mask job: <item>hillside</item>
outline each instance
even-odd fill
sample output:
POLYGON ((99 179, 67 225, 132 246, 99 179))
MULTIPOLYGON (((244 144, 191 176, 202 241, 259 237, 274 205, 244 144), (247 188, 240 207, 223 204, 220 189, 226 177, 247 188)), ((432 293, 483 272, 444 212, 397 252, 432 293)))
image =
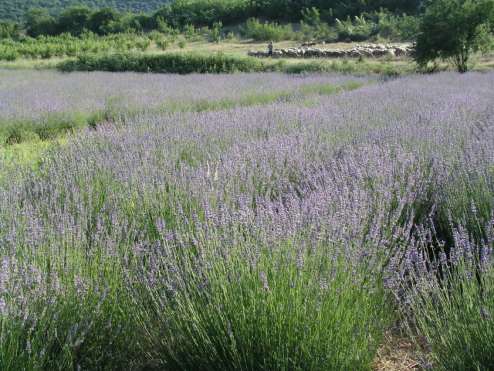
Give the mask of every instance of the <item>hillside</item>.
POLYGON ((28 9, 35 8, 43 8, 47 9, 53 14, 57 14, 63 9, 70 6, 83 4, 93 8, 110 7, 125 11, 144 12, 152 11, 157 9, 164 4, 168 2, 168 0, 0 0, 0 19, 7 19, 20 20, 28 9))

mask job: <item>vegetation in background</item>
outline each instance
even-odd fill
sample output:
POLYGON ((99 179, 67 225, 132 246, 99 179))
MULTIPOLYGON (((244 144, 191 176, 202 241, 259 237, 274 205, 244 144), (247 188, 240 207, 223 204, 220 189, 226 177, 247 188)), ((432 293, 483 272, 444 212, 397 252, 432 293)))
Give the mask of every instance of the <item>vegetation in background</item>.
POLYGON ((123 12, 146 13, 155 11, 166 4, 167 0, 2 0, 0 3, 0 20, 2 19, 22 21, 27 11, 31 9, 45 9, 49 14, 54 15, 58 14, 65 9, 74 6, 84 5, 94 9, 111 7, 123 12))
POLYGON ((193 73, 219 73, 276 71, 296 74, 322 72, 335 72, 360 75, 375 74, 392 77, 415 71, 415 66, 408 64, 394 64, 383 61, 348 60, 312 61, 299 61, 295 63, 287 63, 283 61, 271 61, 248 57, 228 55, 221 53, 209 53, 211 54, 183 52, 179 53, 152 54, 144 53, 87 54, 81 55, 75 59, 62 62, 57 65, 58 69, 65 72, 78 71, 106 71, 121 72, 126 71, 143 72, 176 73, 184 74, 193 73))
POLYGON ((415 14, 419 8, 421 0, 374 0, 364 2, 360 0, 350 0, 343 2, 336 0, 310 0, 302 2, 296 2, 289 0, 262 0, 258 1, 238 0, 152 0, 148 1, 140 0, 31 0, 3 0, 0 6, 0 19, 21 20, 28 10, 37 8, 46 10, 50 15, 58 15, 68 8, 81 5, 94 9, 110 7, 123 12, 143 13, 160 15, 171 22, 175 26, 183 26, 187 24, 207 25, 211 26, 215 22, 221 21, 225 24, 240 23, 251 17, 261 17, 274 21, 298 21, 304 8, 316 8, 320 10, 321 17, 325 21, 331 21, 334 17, 341 18, 359 15, 366 12, 374 12, 384 8, 394 13, 400 14, 404 12, 408 14, 415 14))
POLYGON ((494 26, 494 0, 431 0, 427 3, 425 14, 421 17, 420 28, 416 48, 416 59, 419 65, 426 67, 429 62, 433 62, 437 59, 450 60, 454 63, 459 72, 467 72, 471 54, 476 51, 485 50, 492 46, 492 30, 494 26))
POLYGON ((252 39, 258 41, 277 41, 293 39, 294 37, 294 33, 292 27, 289 25, 285 25, 281 26, 276 23, 262 22, 255 18, 250 18, 245 24, 242 28, 241 33, 243 37, 252 39))
MULTIPOLYGON (((492 267, 486 264, 490 257, 492 247, 487 244, 487 248, 481 251, 466 251, 467 255, 460 257, 454 264, 454 270, 449 265, 445 250, 440 252, 443 276, 442 280, 431 274, 426 283, 423 277, 415 277, 416 281, 410 291, 414 299, 409 309, 413 316, 409 323, 412 336, 419 334, 424 337, 431 348, 431 357, 437 370, 491 370, 494 364, 494 322, 492 318, 494 311, 494 271, 492 267)), ((462 241, 457 241, 457 248, 462 249, 467 248, 462 241)))
MULTIPOLYGON (((350 17, 363 17, 375 27, 377 15, 385 11, 394 16, 407 12, 412 15, 418 13, 418 5, 401 4, 399 0, 389 1, 386 5, 377 0, 365 6, 354 4, 347 4, 340 9, 339 3, 331 4, 316 0, 307 2, 304 6, 293 4, 289 1, 267 0, 262 2, 252 2, 245 0, 176 0, 166 5, 154 13, 142 14, 123 13, 116 9, 107 7, 93 8, 83 5, 76 5, 69 7, 61 7, 59 12, 51 14, 47 8, 31 8, 25 12, 23 25, 28 35, 35 37, 41 35, 56 35, 64 33, 79 35, 85 31, 90 31, 101 35, 122 32, 138 32, 154 30, 162 31, 164 27, 170 27, 182 30, 191 25, 195 27, 212 27, 220 23, 226 26, 236 25, 247 22, 247 27, 253 31, 256 27, 258 32, 273 32, 277 30, 276 24, 303 21, 304 25, 319 26, 335 26, 338 19, 344 20, 350 17), (252 23, 255 18, 266 20, 266 30, 262 30, 263 23, 259 24, 252 23), (272 21, 273 27, 268 27, 272 21)), ((362 28, 361 22, 364 18, 355 18, 358 23, 352 27, 362 28)), ((289 28, 284 30, 284 36, 274 36, 275 39, 286 38, 289 28)))
POLYGON ((79 8, 74 9, 63 16, 64 33, 55 36, 45 35, 59 32, 45 31, 57 29, 53 19, 47 15, 40 16, 38 11, 30 12, 33 20, 27 30, 33 37, 25 36, 17 24, 8 22, 0 23, 0 60, 13 61, 22 58, 47 59, 55 57, 70 57, 87 54, 108 53, 132 51, 143 51, 156 49, 164 51, 174 46, 184 48, 188 42, 202 41, 219 43, 223 40, 237 37, 249 40, 262 41, 300 40, 298 41, 315 40, 326 42, 372 39, 377 40, 385 38, 389 40, 410 40, 416 33, 416 17, 396 16, 386 13, 380 13, 371 17, 358 17, 353 20, 339 21, 333 26, 321 21, 316 10, 307 11, 299 26, 283 25, 271 22, 263 22, 253 17, 233 31, 219 22, 210 27, 196 27, 190 24, 181 29, 173 28, 161 18, 157 19, 156 29, 146 33, 136 31, 141 28, 130 22, 123 25, 113 20, 114 11, 104 9, 88 15, 79 8), (67 19, 69 13, 74 17, 78 13, 88 24, 87 28, 83 26, 79 18, 72 20, 67 19))

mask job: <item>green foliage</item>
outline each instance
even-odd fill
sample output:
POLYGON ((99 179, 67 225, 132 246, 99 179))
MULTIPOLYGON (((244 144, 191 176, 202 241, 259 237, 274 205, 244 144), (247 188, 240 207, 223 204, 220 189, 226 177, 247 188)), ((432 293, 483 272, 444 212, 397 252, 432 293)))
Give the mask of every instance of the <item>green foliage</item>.
POLYGON ((336 28, 338 35, 338 39, 344 41, 363 41, 368 39, 372 36, 378 33, 376 26, 373 22, 368 21, 364 16, 357 16, 352 19, 349 17, 345 20, 336 19, 336 28))
POLYGON ((222 28, 223 26, 221 22, 215 22, 212 27, 210 34, 211 41, 218 43, 220 42, 222 33, 222 28))
POLYGON ((27 12, 25 19, 26 19, 25 24, 27 34, 33 37, 41 35, 51 35, 55 34, 56 30, 56 25, 55 20, 46 10, 42 9, 32 9, 27 12))
POLYGON ((39 315, 31 324, 23 318, 7 319, 0 314, 0 370, 32 370, 95 369, 120 369, 126 367, 130 354, 136 354, 131 344, 131 326, 117 328, 124 321, 130 321, 130 300, 124 301, 123 293, 109 292, 103 293, 93 286, 84 294, 79 291, 74 282, 66 282, 66 294, 62 297, 53 297, 50 302, 40 300, 28 302, 30 312, 39 315))
POLYGON ((68 113, 50 114, 36 121, 28 120, 17 120, 4 122, 0 122, 0 145, 10 145, 35 140, 51 140, 83 127, 87 126, 89 122, 93 119, 93 115, 74 112, 75 113, 68 113))
POLYGON ((64 33, 68 33, 78 36, 87 31, 91 31, 97 34, 102 35, 113 33, 148 30, 151 28, 155 29, 159 26, 152 22, 152 18, 144 15, 134 15, 121 13, 111 8, 105 8, 97 10, 93 10, 84 6, 76 6, 67 8, 56 17, 49 15, 47 11, 43 9, 32 9, 26 14, 25 21, 25 27, 28 35, 34 37, 41 35, 56 35, 64 33))
POLYGON ((301 13, 302 17, 302 21, 307 24, 312 26, 316 26, 316 27, 321 24, 321 20, 319 8, 312 7, 310 8, 304 8, 301 13))
MULTIPOLYGON (((156 34, 140 35, 120 33, 101 37, 89 32, 85 32, 78 37, 72 36, 68 34, 63 34, 59 36, 40 36, 36 38, 26 37, 18 41, 14 41, 9 39, 0 40, 0 60, 5 60, 12 61, 18 58, 47 58, 67 56, 75 56, 80 54, 106 52, 120 52, 136 50, 146 50, 151 44, 152 38, 157 39, 156 34)), ((162 35, 158 38, 161 40, 162 35)))
POLYGON ((118 23, 121 19, 121 14, 111 8, 105 8, 97 11, 91 14, 88 21, 89 29, 97 34, 102 35, 112 33, 115 29, 118 23))
POLYGON ((281 70, 287 73, 296 74, 331 72, 356 75, 362 75, 377 74, 386 77, 394 77, 409 73, 415 72, 413 68, 409 66, 400 66, 381 61, 377 62, 362 60, 363 61, 345 60, 333 60, 331 61, 310 61, 291 64, 282 67, 281 70))
MULTIPOLYGON (((33 37, 41 35, 58 35, 66 32, 77 36, 89 31, 101 35, 116 33, 143 32, 155 30, 168 35, 177 35, 181 30, 188 40, 194 40, 207 34, 212 41, 216 42, 221 38, 223 25, 235 25, 246 22, 241 31, 247 37, 263 41, 271 40, 278 41, 288 39, 306 40, 311 39, 330 41, 362 41, 374 36, 382 29, 382 36, 387 37, 411 39, 416 33, 415 18, 410 16, 395 16, 391 11, 395 7, 390 3, 377 14, 375 10, 350 17, 352 7, 346 7, 346 12, 336 12, 331 8, 327 8, 325 4, 313 1, 298 9, 296 4, 290 4, 282 0, 274 0, 264 1, 261 9, 259 3, 247 0, 177 0, 161 8, 153 14, 138 14, 124 13, 112 8, 93 9, 84 5, 71 6, 62 9, 54 15, 50 14, 46 8, 31 9, 26 13, 24 26, 27 34, 33 37), (294 34, 289 22, 300 22, 300 33, 294 34), (270 7, 281 8, 286 7, 287 11, 270 15, 270 7), (335 15, 345 13, 345 21, 340 21, 335 15), (202 27, 206 28, 202 33, 197 31, 202 27), (295 8, 299 10, 292 14, 295 8)), ((355 8, 371 11, 375 6, 355 8)))
POLYGON ((147 72, 178 73, 182 74, 195 73, 225 73, 263 71, 277 71, 289 73, 334 72, 363 75, 370 74, 378 74, 386 76, 397 76, 415 71, 411 65, 395 65, 384 62, 339 60, 327 61, 311 61, 288 64, 281 61, 274 63, 268 63, 256 58, 230 56, 219 53, 207 55, 187 52, 185 53, 148 54, 135 53, 81 54, 77 59, 59 63, 58 68, 63 71, 124 71, 147 72))
POLYGON ((430 62, 439 58, 443 60, 451 60, 460 72, 467 72, 471 53, 484 49, 490 45, 490 23, 494 18, 494 0, 430 0, 427 4, 425 13, 421 18, 419 34, 416 47, 416 59, 420 66, 425 66, 430 62))
POLYGON ((189 73, 220 73, 249 72, 258 71, 263 68, 262 62, 254 58, 228 56, 220 53, 204 55, 193 53, 179 53, 155 54, 119 53, 121 54, 93 55, 85 55, 79 56, 76 60, 64 62, 59 65, 59 69, 63 71, 124 71, 147 72, 172 73, 186 74, 189 73))
POLYGON ((63 11, 58 18, 56 23, 56 27, 57 33, 70 33, 73 35, 80 35, 86 29, 90 28, 90 19, 92 16, 91 11, 88 7, 78 6, 69 8, 63 11))
POLYGON ((157 11, 154 16, 156 18, 160 17, 170 24, 174 27, 179 28, 188 24, 192 24, 198 26, 211 26, 218 21, 224 24, 230 24, 239 23, 246 19, 246 15, 248 11, 249 0, 176 0, 157 11))
POLYGON ((17 23, 9 21, 0 21, 0 40, 3 39, 9 38, 10 39, 16 39, 20 38, 21 34, 21 29, 19 25, 17 23))
POLYGON ((179 48, 182 49, 184 49, 186 45, 186 40, 184 38, 180 38, 178 41, 178 43, 177 43, 179 48))
POLYGON ((335 17, 337 18, 344 19, 349 16, 357 16, 363 13, 377 12, 382 8, 387 9, 392 12, 412 14, 418 11, 421 0, 374 0, 370 1, 354 0, 348 0, 344 1, 336 0, 311 0, 301 1, 279 0, 256 0, 251 2, 250 14, 253 16, 266 18, 281 21, 299 21, 304 12, 308 9, 314 8, 318 10, 321 20, 328 22, 333 22, 335 17))
POLYGON ((240 370, 369 370, 385 328, 389 323, 392 315, 378 277, 368 277, 365 266, 354 267, 351 272, 341 259, 327 259, 328 254, 335 254, 336 246, 319 247, 316 253, 296 257, 296 241, 285 241, 277 249, 257 248, 261 251, 255 265, 247 263, 245 257, 254 246, 234 246, 224 259, 212 248, 202 253, 212 261, 206 276, 197 275, 193 270, 194 265, 187 256, 177 256, 176 261, 183 262, 182 274, 184 287, 171 298, 165 299, 166 288, 159 285, 153 288, 142 288, 149 291, 150 307, 140 307, 140 312, 151 351, 150 355, 163 369, 240 370), (230 267, 236 267, 233 277, 230 267), (204 289, 197 290, 198 285, 204 289))
POLYGON ((387 11, 381 10, 380 12, 375 14, 379 37, 390 40, 396 40, 401 41, 406 40, 408 41, 415 40, 418 34, 419 25, 419 21, 418 17, 405 15, 397 16, 387 11))
POLYGON ((246 21, 246 23, 241 32, 244 37, 252 39, 258 41, 279 41, 289 39, 293 37, 293 32, 292 28, 288 25, 284 26, 279 25, 276 23, 267 23, 269 22, 261 23, 258 19, 252 18, 246 21))
POLYGON ((317 17, 326 22, 333 23, 335 16, 343 20, 348 16, 356 16, 364 13, 375 12, 382 8, 394 13, 405 12, 412 15, 417 12, 421 0, 374 0, 370 1, 352 0, 343 2, 339 0, 308 0, 297 2, 290 0, 154 0, 147 1, 141 0, 3 0, 0 4, 0 19, 7 19, 22 20, 28 10, 36 8, 43 9, 52 16, 56 16, 74 6, 84 6, 94 9, 111 7, 119 11, 155 13, 151 19, 143 15, 136 15, 134 21, 144 28, 154 27, 158 18, 162 18, 174 27, 179 28, 191 23, 197 26, 211 26, 216 22, 221 22, 225 25, 229 25, 241 23, 252 17, 280 22, 297 22, 303 17, 305 22, 310 18, 317 22, 317 17))

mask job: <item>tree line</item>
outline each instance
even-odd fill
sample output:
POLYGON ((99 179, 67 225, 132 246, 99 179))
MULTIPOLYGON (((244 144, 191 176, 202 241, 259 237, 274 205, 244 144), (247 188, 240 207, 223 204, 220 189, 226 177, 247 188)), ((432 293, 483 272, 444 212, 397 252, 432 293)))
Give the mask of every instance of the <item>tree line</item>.
POLYGON ((420 10, 421 0, 275 0, 176 0, 163 6, 153 13, 136 13, 122 12, 116 9, 108 7, 96 9, 83 5, 72 6, 65 9, 56 15, 52 15, 47 8, 37 8, 29 10, 25 15, 23 23, 16 23, 12 21, 4 21, 0 23, 0 36, 13 35, 17 34, 23 28, 29 36, 68 34, 79 35, 85 30, 90 31, 100 35, 123 32, 139 32, 159 29, 165 22, 169 27, 182 28, 188 25, 211 27, 215 24, 232 25, 244 22, 251 18, 257 18, 268 21, 285 22, 297 22, 301 20, 307 10, 316 9, 322 21, 330 23, 338 19, 384 10, 398 14, 415 14, 420 10))
MULTIPOLYGON (((0 22, 0 38, 21 38, 24 33, 31 37, 65 34, 77 36, 89 31, 97 35, 103 35, 130 32, 142 32, 156 30, 165 33, 171 30, 185 30, 189 27, 209 26, 219 35, 222 25, 233 25, 245 22, 251 26, 251 31, 268 33, 271 40, 274 31, 284 31, 275 23, 260 23, 269 21, 283 23, 290 22, 299 22, 303 33, 303 26, 310 26, 312 32, 333 31, 323 25, 335 24, 342 35, 351 32, 346 39, 353 40, 366 39, 373 31, 373 24, 366 21, 365 17, 371 18, 373 14, 402 14, 406 12, 415 15, 412 23, 404 16, 400 21, 406 31, 410 28, 414 34, 413 39, 416 43, 415 52, 415 60, 424 68, 436 68, 436 60, 447 60, 452 62, 460 72, 466 72, 472 52, 489 50, 493 48, 494 18, 494 0, 306 0, 175 0, 153 13, 145 14, 124 13, 111 8, 94 9, 84 6, 69 7, 54 17, 45 9, 32 9, 26 14, 24 23, 0 22), (349 17, 359 15, 355 21, 349 17)), ((387 22, 389 27, 392 22, 387 22)))

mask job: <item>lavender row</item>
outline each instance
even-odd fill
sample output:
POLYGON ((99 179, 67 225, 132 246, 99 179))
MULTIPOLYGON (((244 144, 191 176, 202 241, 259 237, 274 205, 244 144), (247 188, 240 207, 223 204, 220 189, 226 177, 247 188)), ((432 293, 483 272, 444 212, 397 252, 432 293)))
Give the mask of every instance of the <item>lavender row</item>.
POLYGON ((370 79, 332 75, 318 76, 284 76, 280 74, 251 74, 227 76, 190 75, 186 76, 126 73, 117 74, 105 73, 81 73, 65 74, 48 71, 0 71, 0 121, 27 119, 39 119, 53 113, 79 113, 96 112, 107 108, 119 110, 138 109, 163 106, 167 103, 190 102, 207 100, 236 99, 248 95, 293 90, 302 86, 316 83, 340 85, 352 81, 366 81, 370 79))

